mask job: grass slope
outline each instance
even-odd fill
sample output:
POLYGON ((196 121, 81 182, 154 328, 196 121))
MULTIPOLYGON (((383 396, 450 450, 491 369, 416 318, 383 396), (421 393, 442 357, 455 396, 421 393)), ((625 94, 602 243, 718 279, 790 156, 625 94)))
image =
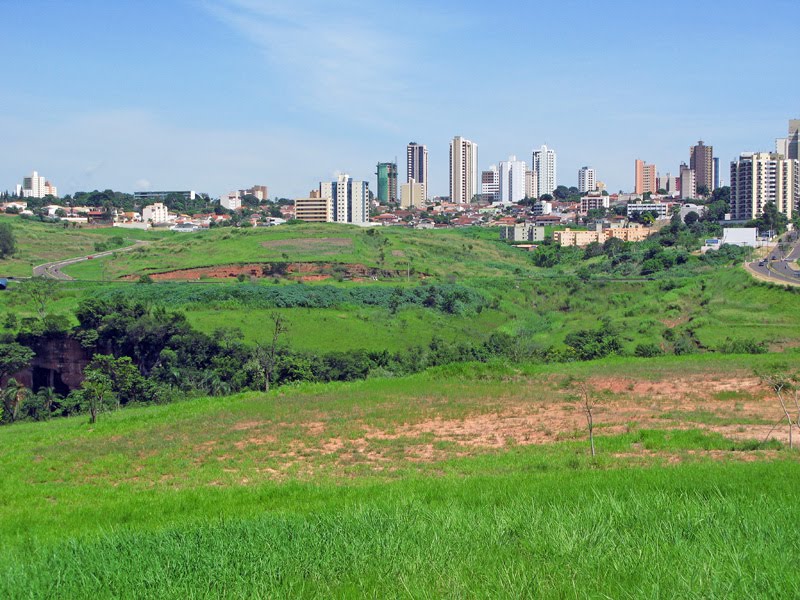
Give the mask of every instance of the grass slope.
MULTIPOLYGON (((800 592, 792 567, 800 557, 796 532, 800 467, 793 452, 729 440, 712 430, 642 428, 634 424, 620 433, 602 430, 612 413, 600 413, 597 462, 590 461, 581 431, 565 430, 564 441, 555 444, 472 446, 407 429, 421 423, 466 420, 501 413, 510 406, 529 406, 531 411, 577 410, 568 383, 571 376, 622 380, 626 392, 601 398, 653 409, 647 386, 683 379, 706 382, 750 377, 751 369, 775 357, 625 359, 548 367, 459 366, 401 379, 379 379, 349 384, 284 388, 269 395, 253 394, 106 413, 93 428, 83 417, 0 429, 5 458, 0 467, 0 594, 4 597, 273 597, 277 596, 546 597, 582 596, 793 597, 800 592), (365 432, 385 433, 363 443, 365 432)), ((738 402, 759 403, 759 398, 725 390, 704 401, 736 415, 738 402)), ((717 425, 721 414, 696 412, 691 419, 717 425)), ((743 412, 733 421, 746 425, 754 420, 743 412)))

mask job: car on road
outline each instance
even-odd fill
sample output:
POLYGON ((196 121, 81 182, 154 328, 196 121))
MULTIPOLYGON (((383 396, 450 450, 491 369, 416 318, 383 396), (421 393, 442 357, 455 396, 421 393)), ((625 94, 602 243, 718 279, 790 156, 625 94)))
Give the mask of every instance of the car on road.
POLYGON ((90 256, 87 256, 87 260, 90 260, 96 258, 92 255, 88 255, 90 256))
POLYGON ((765 265, 766 261, 767 260, 763 259, 759 261, 758 266, 763 267, 765 265))

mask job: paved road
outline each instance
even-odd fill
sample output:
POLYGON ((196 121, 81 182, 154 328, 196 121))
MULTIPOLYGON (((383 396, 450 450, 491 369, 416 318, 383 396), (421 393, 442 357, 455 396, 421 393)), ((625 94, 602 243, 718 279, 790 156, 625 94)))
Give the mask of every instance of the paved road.
POLYGON ((783 241, 789 241, 794 244, 784 259, 775 245, 765 259, 757 260, 744 265, 750 270, 764 278, 777 283, 787 283, 796 285, 800 284, 800 277, 796 272, 789 268, 789 263, 800 259, 800 242, 794 239, 795 233, 789 233, 784 235, 783 241))
POLYGON ((33 277, 42 277, 59 280, 74 280, 74 278, 64 273, 61 269, 67 266, 94 258, 99 258, 113 254, 117 252, 125 252, 148 244, 149 242, 139 240, 134 245, 113 250, 105 251, 84 256, 42 264, 33 268, 33 277))

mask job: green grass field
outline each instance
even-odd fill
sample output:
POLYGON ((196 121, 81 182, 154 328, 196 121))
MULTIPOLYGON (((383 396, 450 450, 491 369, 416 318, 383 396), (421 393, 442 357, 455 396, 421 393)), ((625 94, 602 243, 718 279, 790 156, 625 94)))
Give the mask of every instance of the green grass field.
POLYGON ((732 439, 713 430, 724 416, 734 427, 756 427, 753 412, 737 412, 740 402, 772 414, 769 396, 757 391, 717 394, 714 387, 750 375, 752 369, 773 357, 622 359, 557 367, 481 365, 445 368, 409 378, 283 388, 277 392, 130 409, 104 414, 94 427, 82 417, 2 428, 0 439, 6 457, 0 465, 0 592, 3 597, 360 597, 598 597, 795 597, 800 591, 791 567, 800 556, 795 533, 799 516, 797 455, 774 441, 765 445, 732 439), (571 376, 588 377, 606 408, 598 409, 597 460, 590 459, 580 412, 568 383, 571 376), (682 415, 663 416, 678 396, 661 398, 652 418, 642 412, 635 420, 628 411, 652 409, 654 399, 647 389, 685 380, 687 405, 702 402, 709 414, 695 413, 689 429, 669 421, 682 415), (550 443, 529 443, 509 424, 523 413, 532 437, 539 426, 552 427, 550 443), (610 377, 623 381, 625 391, 610 396, 599 390, 610 377), (575 416, 575 420, 557 425, 553 411, 575 416), (496 429, 501 442, 486 441, 486 429, 496 429))

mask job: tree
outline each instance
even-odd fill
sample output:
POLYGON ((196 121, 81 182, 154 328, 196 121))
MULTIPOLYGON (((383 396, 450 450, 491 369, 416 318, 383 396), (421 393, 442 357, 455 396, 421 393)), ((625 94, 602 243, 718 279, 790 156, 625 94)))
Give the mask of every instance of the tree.
POLYGON ((690 226, 698 221, 700 217, 698 213, 694 211, 690 211, 684 218, 684 223, 688 226, 690 226))
POLYGON ((710 192, 708 186, 702 184, 697 186, 696 191, 698 196, 704 198, 708 196, 710 192))
POLYGON ((265 393, 269 391, 271 379, 272 379, 276 363, 276 355, 280 338, 287 330, 287 325, 285 320, 279 313, 272 313, 269 318, 272 325, 272 338, 269 346, 264 346, 259 343, 256 348, 255 357, 260 366, 264 376, 265 393))
POLYGON ((56 294, 56 281, 40 276, 37 277, 33 277, 24 285, 23 289, 26 293, 36 308, 40 318, 44 319, 47 314, 47 304, 55 298, 56 294))
POLYGON ((591 454, 593 459, 596 455, 593 433, 594 425, 594 417, 593 412, 595 405, 595 400, 590 392, 587 383, 584 381, 580 381, 578 385, 582 407, 586 416, 589 435, 591 454))
POLYGON ((789 448, 793 449, 793 431, 794 427, 800 427, 800 391, 797 385, 800 378, 799 373, 788 373, 782 368, 773 367, 772 369, 761 371, 756 371, 762 382, 768 386, 774 393, 780 405, 783 414, 782 421, 785 416, 788 427, 789 448), (796 411, 794 417, 790 412, 786 397, 790 394, 793 398, 794 410, 796 411))
POLYGON ((89 371, 81 385, 81 393, 82 399, 89 411, 90 417, 89 424, 96 424, 98 414, 111 399, 113 395, 111 390, 112 384, 108 377, 97 371, 89 371))
POLYGON ((3 413, 5 418, 10 422, 15 422, 19 417, 19 410, 30 394, 30 390, 23 385, 19 383, 13 378, 8 380, 5 390, 2 391, 3 407, 3 413))
POLYGON ((17 249, 15 236, 12 228, 9 223, 0 223, 0 259, 4 259, 15 254, 17 249))

